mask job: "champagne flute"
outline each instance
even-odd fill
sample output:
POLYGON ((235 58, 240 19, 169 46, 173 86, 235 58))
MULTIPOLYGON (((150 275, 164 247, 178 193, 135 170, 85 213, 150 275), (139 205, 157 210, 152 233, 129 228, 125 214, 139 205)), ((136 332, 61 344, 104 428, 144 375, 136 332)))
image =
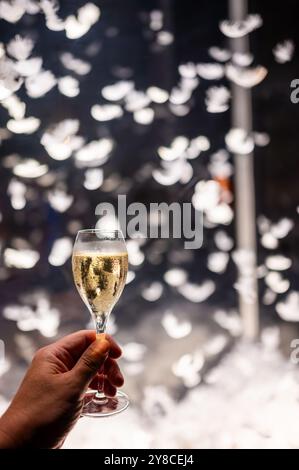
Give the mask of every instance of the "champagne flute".
MULTIPOLYGON (((97 336, 105 332, 108 319, 113 308, 120 296, 124 288, 128 269, 128 256, 122 232, 118 230, 85 229, 78 232, 73 249, 72 262, 73 275, 77 290, 95 322, 97 336)), ((103 379, 99 374, 98 390, 90 390, 85 394, 82 416, 103 417, 118 413, 126 409, 129 404, 128 397, 122 392, 118 391, 116 396, 112 398, 106 397, 103 391, 103 379)))

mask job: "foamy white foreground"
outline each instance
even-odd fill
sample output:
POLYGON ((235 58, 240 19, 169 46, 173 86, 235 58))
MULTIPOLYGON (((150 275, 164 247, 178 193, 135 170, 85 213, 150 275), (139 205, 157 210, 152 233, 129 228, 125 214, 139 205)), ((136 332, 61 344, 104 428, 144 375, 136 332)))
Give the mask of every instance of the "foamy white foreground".
POLYGON ((65 448, 279 448, 299 448, 298 424, 299 420, 298 389, 299 371, 286 360, 274 349, 273 332, 269 331, 264 337, 264 346, 255 346, 240 344, 215 368, 205 378, 206 384, 202 384, 191 392, 177 405, 167 393, 166 387, 154 387, 146 389, 142 413, 132 407, 113 419, 95 420, 84 418, 80 420, 65 443, 65 448), (157 414, 158 409, 163 409, 166 415, 157 414))

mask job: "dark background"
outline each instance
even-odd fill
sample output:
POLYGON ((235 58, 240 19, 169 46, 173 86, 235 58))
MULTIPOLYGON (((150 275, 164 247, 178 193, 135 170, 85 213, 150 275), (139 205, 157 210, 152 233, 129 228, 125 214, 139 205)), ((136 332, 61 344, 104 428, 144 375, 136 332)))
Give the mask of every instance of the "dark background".
MULTIPOLYGON (((53 187, 65 186, 75 199, 70 209, 63 215, 52 209, 47 200, 46 191, 33 180, 28 182, 33 194, 24 211, 13 211, 7 196, 7 188, 12 176, 10 169, 1 168, 0 207, 3 217, 0 228, 2 249, 12 245, 16 236, 28 240, 41 254, 40 260, 32 270, 7 269, 2 262, 0 292, 0 309, 11 304, 25 305, 23 294, 42 288, 48 295, 53 306, 61 312, 59 335, 86 326, 88 316, 74 288, 69 260, 64 266, 56 268, 48 264, 48 256, 54 240, 64 235, 75 236, 68 229, 70 221, 79 221, 82 227, 94 226, 94 209, 99 202, 115 201, 118 193, 127 193, 128 203, 135 201, 148 202, 191 200, 195 182, 210 178, 207 166, 212 153, 225 146, 224 137, 230 128, 230 113, 208 114, 204 103, 205 91, 213 82, 203 80, 193 96, 191 112, 184 118, 174 117, 165 106, 157 109, 157 117, 151 126, 136 125, 128 113, 123 118, 106 123, 99 123, 92 119, 89 110, 94 103, 106 102, 100 95, 101 88, 125 76, 133 78, 137 89, 145 90, 151 84, 169 90, 179 81, 178 64, 189 62, 213 62, 207 51, 210 46, 228 47, 228 41, 218 29, 219 21, 227 17, 226 1, 174 1, 104 0, 96 3, 101 7, 102 16, 86 35, 77 40, 68 40, 63 32, 52 32, 47 29, 42 15, 25 16, 16 24, 0 21, 1 39, 5 44, 17 34, 29 34, 37 41, 33 55, 43 56, 44 66, 58 76, 69 74, 59 61, 59 53, 68 51, 92 64, 92 72, 80 78, 80 95, 73 100, 61 95, 55 87, 43 97, 35 100, 27 97, 23 86, 17 95, 27 103, 27 115, 39 117, 43 124, 34 135, 15 135, 1 145, 1 157, 15 153, 47 163, 56 176, 53 187), (66 118, 80 118, 80 134, 88 140, 110 136, 118 143, 113 155, 103 167, 106 178, 116 174, 120 176, 120 185, 109 194, 101 190, 87 191, 82 184, 84 177, 70 159, 60 162, 51 159, 39 142, 39 137, 48 126, 66 118), (211 143, 211 149, 192 162, 195 177, 191 185, 163 187, 154 181, 150 171, 140 172, 146 168, 152 170, 160 164, 156 151, 158 146, 168 145, 177 134, 192 138, 200 134, 206 135, 211 143), (164 27, 174 33, 174 44, 160 49, 153 42, 154 33, 148 28, 148 13, 155 8, 163 10, 165 17, 164 27)), ((272 142, 266 147, 255 149, 255 160, 257 214, 265 214, 273 223, 286 216, 297 221, 296 209, 299 204, 298 174, 299 170, 298 139, 299 106, 290 102, 290 82, 298 76, 298 59, 299 35, 297 22, 299 5, 295 0, 287 0, 281 3, 250 1, 250 12, 262 14, 264 26, 251 34, 251 50, 255 57, 255 63, 265 65, 269 72, 264 82, 253 89, 254 131, 269 133, 272 142), (272 50, 277 43, 290 38, 295 42, 296 52, 291 62, 282 65, 275 62, 272 50)), ((206 266, 207 255, 215 249, 212 230, 206 230, 202 249, 183 256, 180 265, 187 269, 191 280, 199 283, 208 277, 217 284, 216 292, 203 305, 192 304, 166 285, 162 297, 154 304, 145 301, 139 293, 153 281, 163 282, 163 273, 175 264, 182 250, 181 241, 169 241, 162 249, 158 241, 149 241, 144 248, 146 260, 141 267, 136 268, 136 279, 126 289, 120 301, 117 321, 122 342, 136 340, 147 343, 160 326, 161 312, 170 305, 179 316, 189 315, 195 325, 190 345, 220 330, 211 317, 215 308, 237 308, 237 296, 233 286, 236 274, 234 265, 230 260, 226 273, 220 276, 209 272, 206 266), (150 262, 160 249, 162 253, 158 263, 150 262)), ((298 284, 298 223, 286 240, 282 240, 278 251, 292 258, 293 266, 288 275, 294 290, 298 284)), ((0 318, 1 336, 6 339, 8 353, 20 366, 20 375, 24 366, 23 359, 16 350, 14 340, 17 329, 15 322, 0 318)), ((59 15, 65 17, 87 2, 70 1, 61 3, 59 15)), ((280 321, 272 306, 261 306, 263 323, 280 321)), ((50 341, 34 330, 28 333, 35 347, 50 341)), ((15 382, 11 377, 1 389, 9 397, 15 382)), ((7 111, 0 108, 2 127, 6 125, 7 111)), ((259 245, 259 258, 261 263, 268 252, 259 245)), ((226 230, 233 237, 234 224, 226 230)), ((227 84, 225 79, 216 84, 227 84)), ((261 281, 261 293, 265 289, 261 281)))

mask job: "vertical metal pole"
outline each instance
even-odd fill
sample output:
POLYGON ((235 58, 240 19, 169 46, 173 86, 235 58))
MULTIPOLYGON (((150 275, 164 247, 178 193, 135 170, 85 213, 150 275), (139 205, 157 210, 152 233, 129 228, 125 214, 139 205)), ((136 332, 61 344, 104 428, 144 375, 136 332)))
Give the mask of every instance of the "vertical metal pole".
MULTIPOLYGON (((254 170, 253 154, 247 155, 242 155, 234 154, 235 176, 235 196, 236 218, 236 229, 237 249, 249 251, 252 255, 251 278, 250 282, 256 294, 256 299, 250 300, 240 292, 239 297, 239 302, 240 314, 242 318, 244 335, 247 338, 253 340, 257 338, 259 333, 259 320, 258 287, 256 273, 257 254, 256 243, 256 224, 254 170)), ((232 98, 232 126, 236 128, 241 128, 248 132, 252 131, 252 102, 251 90, 244 88, 233 83, 231 84, 232 98)), ((248 0, 229 0, 229 16, 231 21, 236 21, 245 19, 248 13, 248 0)), ((231 39, 231 48, 232 52, 247 53, 250 51, 248 35, 241 38, 231 39)), ((239 276, 242 276, 242 272, 239 272, 239 276)))

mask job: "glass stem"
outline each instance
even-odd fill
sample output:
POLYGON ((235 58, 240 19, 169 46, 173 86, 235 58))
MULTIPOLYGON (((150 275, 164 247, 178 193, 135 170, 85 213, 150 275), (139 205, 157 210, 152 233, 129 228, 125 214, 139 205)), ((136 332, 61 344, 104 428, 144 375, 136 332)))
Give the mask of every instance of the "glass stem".
MULTIPOLYGON (((103 404, 103 405, 108 402, 108 400, 104 393, 104 363, 100 368, 98 372, 98 382, 97 391, 93 399, 97 404, 103 404)), ((100 313, 102 314, 97 314, 95 322, 96 322, 96 333, 98 339, 99 335, 105 333, 107 320, 108 318, 108 314, 106 313, 100 313)))

